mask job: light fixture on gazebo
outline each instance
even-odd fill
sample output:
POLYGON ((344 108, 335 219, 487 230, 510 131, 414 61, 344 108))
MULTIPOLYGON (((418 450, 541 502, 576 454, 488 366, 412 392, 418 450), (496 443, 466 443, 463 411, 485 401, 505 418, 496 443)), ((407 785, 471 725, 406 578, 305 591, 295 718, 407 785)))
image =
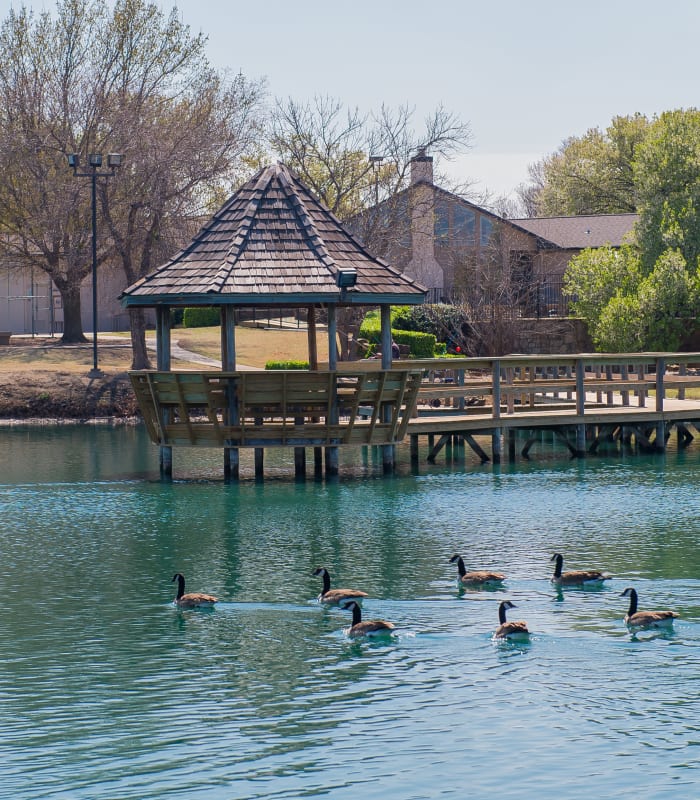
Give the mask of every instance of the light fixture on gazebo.
POLYGON ((358 275, 356 269, 347 268, 343 268, 337 270, 336 277, 336 284, 340 289, 352 287, 356 285, 358 275))

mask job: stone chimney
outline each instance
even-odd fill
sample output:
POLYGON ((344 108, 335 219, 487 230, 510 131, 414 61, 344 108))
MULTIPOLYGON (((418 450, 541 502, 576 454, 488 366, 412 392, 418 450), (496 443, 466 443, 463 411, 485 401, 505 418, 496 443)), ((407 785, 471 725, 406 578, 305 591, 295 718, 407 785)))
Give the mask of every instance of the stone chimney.
POLYGON ((426 151, 423 147, 418 149, 417 155, 410 160, 410 184, 414 185, 420 182, 424 182, 429 184, 433 184, 433 157, 426 155, 426 151))
POLYGON ((444 270, 437 260, 435 254, 434 224, 435 214, 435 188, 433 182, 433 158, 426 155, 425 148, 420 148, 417 155, 410 161, 410 174, 411 196, 410 208, 411 222, 411 257, 404 271, 428 289, 433 290, 440 296, 444 288, 444 270))

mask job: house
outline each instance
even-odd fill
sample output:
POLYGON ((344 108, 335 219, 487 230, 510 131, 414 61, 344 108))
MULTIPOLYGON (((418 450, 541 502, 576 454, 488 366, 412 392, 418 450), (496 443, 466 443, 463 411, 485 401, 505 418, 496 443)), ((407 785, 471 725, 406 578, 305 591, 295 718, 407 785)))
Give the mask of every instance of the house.
POLYGON ((531 306, 543 296, 548 301, 555 288, 560 293, 561 281, 569 260, 586 247, 619 246, 631 232, 637 219, 635 214, 525 219, 506 219, 434 184, 433 176, 433 158, 420 151, 410 164, 410 184, 408 188, 356 218, 351 224, 354 233, 372 249, 406 274, 428 288, 428 300, 434 302, 454 300, 486 291, 503 296, 506 283, 510 288, 510 298, 531 306))
MULTIPOLYGON (((421 150, 410 162, 410 186, 350 221, 347 228, 374 254, 391 264, 407 277, 428 288, 427 302, 453 301, 465 297, 501 297, 500 303, 518 308, 520 313, 537 315, 562 311, 561 280, 570 259, 586 247, 620 246, 633 229, 637 214, 519 219, 506 219, 434 184, 433 158, 421 150)), ((45 273, 0 262, 0 329, 21 333, 62 333, 61 297, 45 273)), ((99 331, 128 330, 128 315, 117 300, 125 282, 120 270, 98 270, 97 289, 99 331)), ((86 278, 81 290, 83 330, 92 331, 91 277, 86 278)))

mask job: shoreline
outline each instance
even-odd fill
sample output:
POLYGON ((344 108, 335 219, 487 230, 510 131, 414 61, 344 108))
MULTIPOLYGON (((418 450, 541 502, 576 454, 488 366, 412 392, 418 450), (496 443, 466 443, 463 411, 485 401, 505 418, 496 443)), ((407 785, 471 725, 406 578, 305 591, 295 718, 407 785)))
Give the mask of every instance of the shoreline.
POLYGON ((14 417, 0 418, 0 427, 33 426, 94 425, 110 425, 115 427, 142 424, 143 418, 134 416, 124 417, 116 416, 112 416, 85 418, 61 417, 14 417))

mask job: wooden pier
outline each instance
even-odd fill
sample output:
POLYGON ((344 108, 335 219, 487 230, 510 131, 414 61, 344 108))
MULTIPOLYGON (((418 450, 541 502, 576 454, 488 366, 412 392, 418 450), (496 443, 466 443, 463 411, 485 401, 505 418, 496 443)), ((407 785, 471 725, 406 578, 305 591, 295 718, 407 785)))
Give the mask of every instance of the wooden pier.
POLYGON ((466 445, 483 461, 501 462, 506 439, 508 460, 515 460, 516 433, 529 433, 519 455, 526 458, 542 431, 550 431, 576 457, 597 452, 603 442, 618 441, 626 445, 631 442, 644 451, 664 451, 672 427, 676 428, 680 446, 685 447, 694 439, 691 428, 700 431, 700 399, 686 400, 686 389, 700 386, 700 371, 691 366, 700 362, 698 353, 645 353, 641 354, 579 354, 567 357, 545 355, 527 356, 516 355, 486 360, 467 359, 455 361, 449 370, 436 370, 433 362, 426 363, 427 375, 419 391, 418 417, 409 423, 412 459, 417 459, 419 435, 430 437, 428 461, 433 461, 444 447, 466 445), (490 437, 490 456, 474 437, 479 435, 490 437))
POLYGON ((385 370, 379 361, 339 362, 335 370, 247 372, 139 371, 130 374, 151 440, 162 446, 197 446, 256 449, 256 474, 262 473, 263 451, 270 447, 294 447, 296 475, 305 472, 304 449, 367 445, 394 445, 410 438, 412 460, 418 459, 420 436, 428 437, 428 460, 434 462, 443 449, 467 445, 483 461, 501 462, 506 448, 508 460, 516 459, 516 432, 527 434, 519 455, 526 459, 540 432, 547 429, 577 457, 596 452, 604 441, 634 442, 644 450, 663 451, 673 426, 677 429, 679 446, 686 447, 694 438, 692 430, 700 431, 700 399, 686 399, 686 389, 700 387, 700 353, 648 353, 640 354, 580 354, 569 356, 510 356, 492 359, 443 359, 398 361, 385 370))

